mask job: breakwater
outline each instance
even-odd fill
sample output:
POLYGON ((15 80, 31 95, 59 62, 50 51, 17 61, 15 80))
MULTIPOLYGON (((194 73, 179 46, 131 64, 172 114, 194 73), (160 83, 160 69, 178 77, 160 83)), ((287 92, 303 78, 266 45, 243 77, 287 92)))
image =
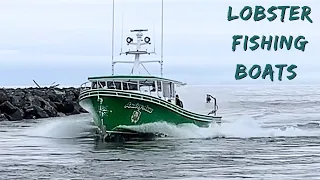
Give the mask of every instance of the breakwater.
POLYGON ((58 117, 77 114, 83 113, 87 113, 78 103, 78 99, 80 92, 80 88, 69 87, 71 88, 19 88, 15 89, 5 88, 0 88, 0 121, 3 120, 16 121, 26 119, 34 119, 54 117, 58 117))

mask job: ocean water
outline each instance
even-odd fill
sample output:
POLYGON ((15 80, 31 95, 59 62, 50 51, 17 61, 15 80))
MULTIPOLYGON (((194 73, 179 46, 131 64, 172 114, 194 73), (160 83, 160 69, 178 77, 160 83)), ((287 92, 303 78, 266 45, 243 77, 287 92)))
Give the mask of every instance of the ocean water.
POLYGON ((211 109, 205 103, 206 92, 217 97, 219 106, 218 115, 224 116, 222 126, 214 125, 209 128, 199 128, 192 125, 175 126, 163 123, 156 123, 138 128, 161 131, 170 136, 151 141, 137 142, 129 142, 122 144, 94 142, 93 137, 94 128, 91 123, 91 117, 87 114, 50 119, 34 120, 29 120, 18 122, 0 122, 0 179, 6 180, 17 179, 51 179, 55 180, 76 179, 90 179, 94 180, 107 179, 193 179, 197 180, 208 179, 243 179, 241 178, 280 180, 293 179, 320 179, 320 116, 320 86, 272 86, 206 86, 188 87, 178 90, 186 109, 207 113, 211 109))

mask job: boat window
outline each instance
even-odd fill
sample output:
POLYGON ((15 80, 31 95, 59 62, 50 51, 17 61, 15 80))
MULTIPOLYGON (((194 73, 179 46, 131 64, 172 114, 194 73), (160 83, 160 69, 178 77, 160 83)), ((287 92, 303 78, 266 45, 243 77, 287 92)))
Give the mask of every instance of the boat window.
POLYGON ((109 81, 107 83, 107 88, 110 89, 114 89, 121 90, 121 82, 109 81))
POLYGON ((175 94, 175 90, 174 83, 170 82, 163 82, 163 86, 162 88, 163 92, 163 96, 166 97, 170 98, 174 98, 175 94))
POLYGON ((123 83, 123 90, 129 90, 129 86, 128 83, 124 82, 123 83))
POLYGON ((106 85, 107 84, 103 81, 98 81, 98 87, 101 88, 105 87, 106 85))
POLYGON ((175 97, 175 90, 174 85, 171 81, 169 84, 170 88, 170 97, 173 98, 175 97))
POLYGON ((157 81, 157 83, 158 91, 162 91, 161 81, 157 81))
POLYGON ((129 90, 138 90, 138 86, 137 83, 139 82, 135 81, 132 81, 134 82, 130 82, 129 85, 129 90))
POLYGON ((121 82, 114 82, 117 90, 121 90, 121 82))
POLYGON ((170 90, 169 83, 165 82, 163 82, 163 96, 166 97, 170 97, 170 90))
POLYGON ((155 82, 153 81, 141 81, 140 80, 139 85, 140 90, 142 86, 144 89, 146 88, 150 89, 151 93, 152 92, 156 91, 155 86, 155 82))
POLYGON ((96 82, 92 82, 91 87, 93 89, 97 89, 97 82, 95 81, 96 82))
POLYGON ((137 83, 139 82, 135 81, 125 81, 127 82, 123 82, 123 90, 138 90, 138 86, 137 83))
POLYGON ((107 84, 107 88, 110 89, 116 89, 115 83, 112 81, 108 81, 107 84))

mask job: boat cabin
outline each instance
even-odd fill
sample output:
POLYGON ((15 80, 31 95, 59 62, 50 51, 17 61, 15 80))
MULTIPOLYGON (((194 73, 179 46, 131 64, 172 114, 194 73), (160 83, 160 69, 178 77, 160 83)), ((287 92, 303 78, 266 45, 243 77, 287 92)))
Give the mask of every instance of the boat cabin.
POLYGON ((187 84, 178 81, 152 76, 134 76, 114 76, 92 77, 87 78, 91 83, 91 89, 112 89, 125 91, 136 92, 145 94, 160 98, 166 100, 171 100, 175 98, 175 88, 178 86, 182 86, 187 84))

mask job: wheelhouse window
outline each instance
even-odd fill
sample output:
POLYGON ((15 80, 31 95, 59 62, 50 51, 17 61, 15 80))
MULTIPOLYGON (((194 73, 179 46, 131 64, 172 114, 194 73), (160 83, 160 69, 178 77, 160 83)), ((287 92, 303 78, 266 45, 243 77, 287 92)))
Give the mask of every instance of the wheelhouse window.
POLYGON ((157 81, 157 85, 158 91, 162 91, 162 86, 161 81, 157 81))
POLYGON ((98 87, 101 88, 102 88, 106 86, 106 82, 104 81, 98 81, 98 87))
POLYGON ((171 82, 169 83, 170 91, 170 97, 173 98, 174 98, 175 94, 175 88, 173 83, 171 82))
POLYGON ((137 91, 138 89, 138 82, 136 81, 125 81, 127 82, 123 82, 123 90, 133 90, 137 91))
POLYGON ((156 91, 155 87, 155 83, 154 81, 150 81, 144 80, 146 81, 140 81, 139 84, 139 89, 142 90, 147 90, 151 92, 155 92, 156 91))
POLYGON ((121 82, 109 81, 107 83, 107 88, 110 89, 114 89, 121 90, 121 82))
POLYGON ((174 83, 170 82, 163 82, 163 96, 169 98, 174 98, 175 91, 174 87, 174 83))
POLYGON ((91 88, 93 89, 97 89, 97 83, 98 85, 97 81, 95 81, 91 83, 91 88))

